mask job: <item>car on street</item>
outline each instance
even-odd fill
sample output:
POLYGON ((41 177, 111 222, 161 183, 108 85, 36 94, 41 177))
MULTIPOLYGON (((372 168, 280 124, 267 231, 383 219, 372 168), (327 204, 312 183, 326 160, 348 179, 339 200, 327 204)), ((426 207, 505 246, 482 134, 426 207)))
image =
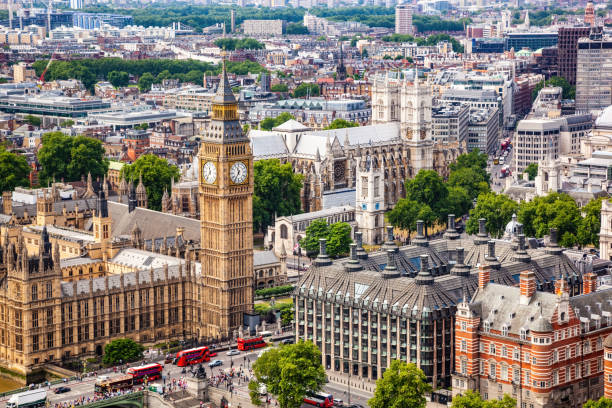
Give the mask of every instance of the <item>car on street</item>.
POLYGON ((220 360, 214 360, 208 364, 210 368, 216 367, 219 366, 220 366, 224 363, 220 360))
POLYGON ((72 390, 68 387, 64 386, 61 386, 54 389, 55 394, 60 394, 69 392, 72 390))
POLYGON ((342 399, 336 398, 334 400, 334 406, 339 407, 344 407, 344 404, 342 399))
POLYGON ((226 354, 229 356, 239 355, 240 353, 240 351, 236 349, 235 349, 228 351, 226 354))
POLYGON ((210 351, 209 354, 210 357, 215 357, 217 356, 217 352, 215 351, 210 351))
POLYGON ((287 338, 289 339, 284 339, 280 342, 283 344, 292 344, 294 343, 294 339, 292 338, 287 338))

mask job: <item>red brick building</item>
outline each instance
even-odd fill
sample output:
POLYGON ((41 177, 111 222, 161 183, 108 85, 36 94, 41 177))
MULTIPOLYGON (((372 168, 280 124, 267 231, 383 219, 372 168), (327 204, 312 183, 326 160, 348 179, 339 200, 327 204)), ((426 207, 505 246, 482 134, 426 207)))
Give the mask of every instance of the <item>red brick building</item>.
MULTIPOLYGON (((520 287, 512 287, 491 283, 491 267, 482 265, 479 270, 478 288, 470 301, 463 300, 457 307, 455 327, 455 372, 452 379, 453 395, 461 394, 469 389, 477 391, 486 399, 499 399, 506 393, 515 398, 520 408, 581 407, 588 399, 597 399, 604 394, 604 341, 612 332, 612 289, 596 291, 596 277, 593 273, 584 275, 584 294, 569 298, 565 279, 556 280, 555 293, 536 291, 536 279, 533 271, 520 272, 520 287)), ((606 380, 612 384, 612 347, 606 355, 607 367, 606 380)), ((612 387, 608 386, 608 391, 612 396, 612 387)), ((612 346, 612 339, 605 342, 612 346)))

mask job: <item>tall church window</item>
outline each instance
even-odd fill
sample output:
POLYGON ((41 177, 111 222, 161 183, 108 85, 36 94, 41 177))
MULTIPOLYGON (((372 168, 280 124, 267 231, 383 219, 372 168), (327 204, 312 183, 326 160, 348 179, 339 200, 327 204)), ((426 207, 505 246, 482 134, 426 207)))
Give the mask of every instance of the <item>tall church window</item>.
POLYGON ((379 177, 377 176, 374 181, 374 197, 376 197, 376 198, 380 196, 379 181, 379 177))
POLYGON ((362 197, 365 198, 368 196, 368 178, 364 176, 362 178, 362 197))
POLYGON ((281 239, 287 239, 288 237, 288 233, 287 226, 284 224, 282 224, 280 230, 281 239))

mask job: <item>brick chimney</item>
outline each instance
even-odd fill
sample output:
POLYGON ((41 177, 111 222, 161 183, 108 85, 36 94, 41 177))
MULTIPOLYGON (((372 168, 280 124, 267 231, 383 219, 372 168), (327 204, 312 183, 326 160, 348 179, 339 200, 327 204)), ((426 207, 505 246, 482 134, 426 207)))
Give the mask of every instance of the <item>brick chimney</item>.
POLYGON ((535 275, 533 271, 529 270, 525 270, 520 273, 520 284, 521 304, 529 304, 531 297, 535 294, 536 290, 536 286, 535 275))
POLYGON ((587 294, 592 293, 596 291, 597 281, 597 276, 593 273, 592 272, 583 275, 583 294, 587 294))
POLYGON ((568 288, 567 281, 562 277, 559 278, 559 279, 555 281, 555 294, 560 295, 563 293, 568 293, 568 288))
POLYGON ((478 278, 478 285, 479 289, 484 289, 486 286, 490 281, 490 267, 487 265, 481 265, 483 264, 479 265, 478 278))

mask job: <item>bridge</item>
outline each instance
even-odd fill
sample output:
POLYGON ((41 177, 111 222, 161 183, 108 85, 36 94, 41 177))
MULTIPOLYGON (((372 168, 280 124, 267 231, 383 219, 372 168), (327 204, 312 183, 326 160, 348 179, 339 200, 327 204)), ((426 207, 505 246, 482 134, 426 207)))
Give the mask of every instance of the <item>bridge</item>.
POLYGON ((126 394, 111 398, 94 402, 89 404, 84 405, 84 407, 91 408, 111 408, 109 407, 118 408, 145 408, 145 391, 139 391, 132 393, 126 394))

